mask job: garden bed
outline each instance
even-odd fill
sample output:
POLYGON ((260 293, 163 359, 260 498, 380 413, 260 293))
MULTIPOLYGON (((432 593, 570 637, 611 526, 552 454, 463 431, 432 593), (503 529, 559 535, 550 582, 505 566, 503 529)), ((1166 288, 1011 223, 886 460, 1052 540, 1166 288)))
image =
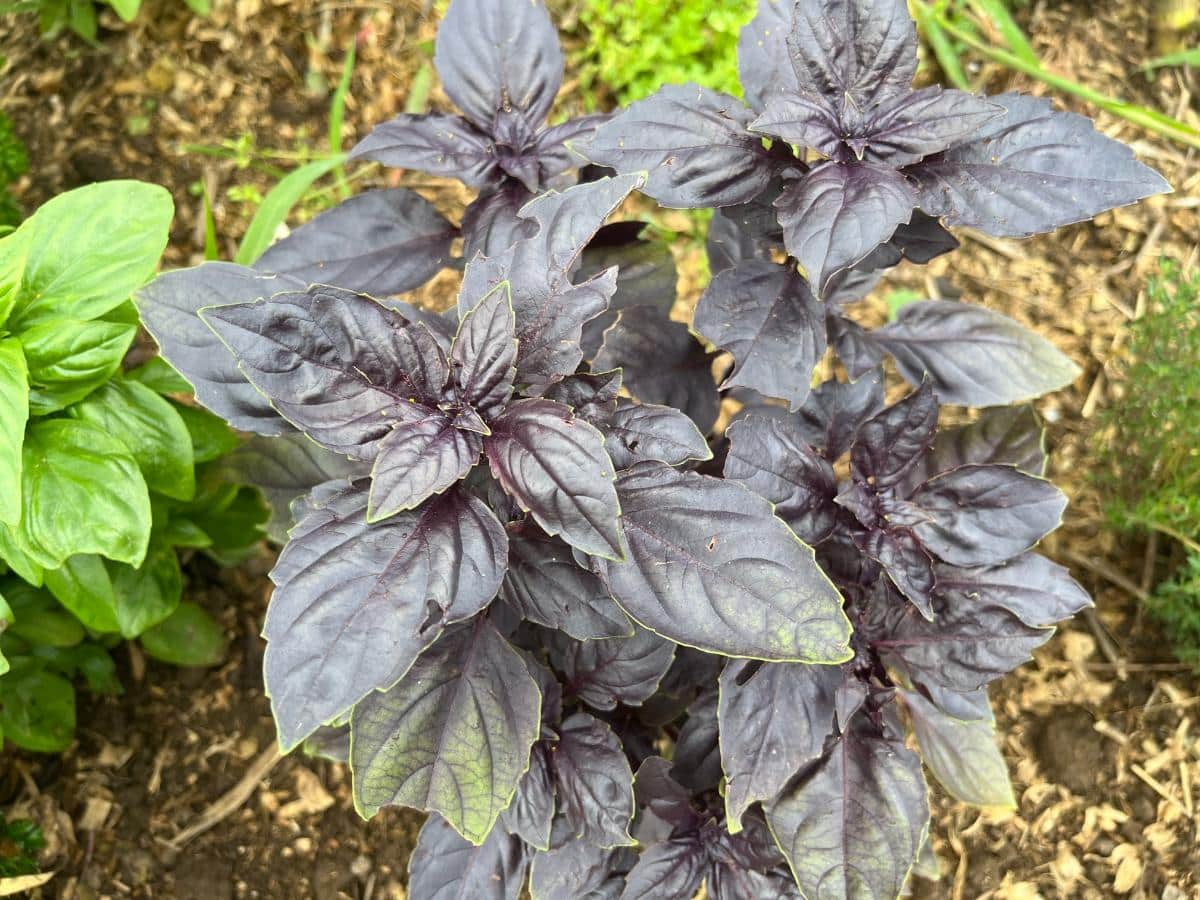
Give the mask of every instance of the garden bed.
MULTIPOLYGON (((950 282, 945 263, 899 271, 892 284, 950 297, 955 289, 1035 327, 1084 368, 1073 387, 1038 403, 1050 429, 1051 477, 1073 498, 1064 526, 1044 548, 1073 572, 1096 596, 1097 614, 1076 621, 991 691, 1020 803, 1016 813, 979 813, 937 796, 934 844, 942 863, 943 881, 919 890, 928 897, 1200 897, 1200 724, 1200 681, 1169 658, 1166 642, 1139 616, 1135 595, 1154 583, 1156 548, 1106 529, 1097 492, 1085 479, 1095 449, 1093 414, 1121 392, 1106 370, 1160 253, 1187 260, 1199 239, 1194 198, 1200 185, 1196 156, 1102 115, 1098 127, 1136 147, 1176 187, 1174 193, 1026 243, 967 237, 950 282)), ((273 760, 274 731, 261 683, 262 642, 257 638, 268 591, 265 559, 225 573, 199 563, 191 568, 191 597, 219 618, 234 639, 229 661, 217 671, 179 671, 127 654, 121 658, 125 697, 81 702, 78 745, 60 759, 13 758, 0 783, 0 801, 44 823, 54 877, 48 897, 402 897, 405 865, 420 818, 390 810, 366 824, 354 812, 344 768, 300 758, 273 760), (246 804, 204 819, 213 801, 244 783, 246 804), (183 843, 179 838, 210 821, 213 826, 183 843)), ((149 4, 133 27, 106 18, 99 51, 67 39, 39 43, 30 22, 16 19, 0 42, 6 58, 0 100, 29 146, 33 172, 18 190, 29 209, 61 191, 94 180, 126 176, 164 183, 178 207, 167 263, 184 266, 202 258, 202 184, 214 199, 216 227, 227 256, 253 210, 252 195, 273 183, 267 166, 290 164, 256 152, 249 167, 187 148, 251 134, 259 151, 293 154, 324 148, 330 87, 337 82, 344 49, 357 35, 359 54, 346 115, 346 144, 405 107, 434 29, 420 0, 371 7, 243 0, 218 4, 210 20, 194 19, 180 4, 149 4)), ((1196 84, 1168 71, 1152 81, 1126 75, 1150 52, 1144 4, 1109 1, 1046 4, 1027 21, 1046 66, 1095 87, 1195 121, 1196 84)), ((459 189, 405 174, 402 179, 450 211, 462 206, 459 189)), ((998 69, 989 79, 990 90, 1036 88, 998 69)), ((694 302, 701 285, 682 284, 683 303, 694 302)), ((663 224, 687 229, 687 219, 667 214, 663 224)), ((679 253, 701 252, 685 239, 679 253)))

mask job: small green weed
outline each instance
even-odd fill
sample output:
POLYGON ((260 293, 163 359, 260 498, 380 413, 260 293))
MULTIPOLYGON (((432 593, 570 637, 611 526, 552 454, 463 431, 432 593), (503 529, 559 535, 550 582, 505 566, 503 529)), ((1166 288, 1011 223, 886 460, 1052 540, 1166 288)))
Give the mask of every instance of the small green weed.
POLYGON ((584 0, 578 18, 587 38, 577 52, 574 67, 579 73, 584 100, 591 109, 606 105, 598 90, 602 86, 622 104, 646 97, 664 84, 694 82, 710 88, 741 96, 735 54, 739 31, 754 15, 754 3, 747 0, 628 0, 619 4, 606 0, 584 0))

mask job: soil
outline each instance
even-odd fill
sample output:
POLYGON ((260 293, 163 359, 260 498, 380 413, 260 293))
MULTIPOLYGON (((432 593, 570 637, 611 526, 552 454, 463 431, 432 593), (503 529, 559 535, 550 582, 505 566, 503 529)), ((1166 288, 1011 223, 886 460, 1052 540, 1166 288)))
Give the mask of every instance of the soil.
MULTIPOLYGON (((966 235, 963 250, 927 268, 901 268, 889 284, 939 296, 965 295, 1033 325, 1077 361, 1084 373, 1073 387, 1037 404, 1049 427, 1053 478, 1073 499, 1063 527, 1043 546, 1095 593, 1096 611, 1069 624, 1024 667, 992 688, 1000 731, 1020 802, 1014 813, 967 809, 935 791, 934 843, 944 877, 917 885, 921 898, 1200 898, 1200 679, 1170 658, 1168 643, 1139 615, 1137 599, 1168 571, 1171 548, 1107 528, 1099 494, 1085 476, 1096 458, 1095 412, 1122 393, 1112 362, 1159 254, 1195 261, 1199 239, 1197 154, 1101 114, 1099 128, 1127 142, 1167 176, 1177 192, 1026 243, 966 235)), ((275 760, 272 721, 262 692, 260 627, 267 597, 265 558, 225 572, 196 559, 189 567, 190 595, 222 620, 232 640, 228 663, 210 672, 177 670, 143 659, 133 646, 119 654, 126 695, 81 703, 77 744, 60 758, 10 755, 0 773, 0 808, 41 821, 49 840, 43 863, 58 873, 39 895, 68 898, 401 898, 418 816, 389 810, 366 824, 353 811, 344 767, 295 757, 275 760), (217 799, 241 785, 246 799, 200 834, 180 843, 217 799)), ((203 251, 203 186, 211 198, 223 257, 230 257, 260 194, 286 169, 325 145, 330 94, 351 39, 359 51, 346 112, 345 147, 413 100, 408 90, 429 58, 432 0, 342 4, 321 0, 216 0, 211 18, 196 19, 177 0, 148 0, 133 26, 102 13, 99 49, 67 37, 41 42, 28 16, 0 20, 0 101, 29 147, 34 170, 17 188, 28 209, 60 191, 102 178, 141 178, 166 184, 178 205, 167 265, 198 263, 203 251), (242 159, 199 151, 242 136, 242 159)), ((1022 20, 1046 66, 1087 85, 1198 122, 1195 75, 1176 69, 1146 80, 1135 67, 1152 54, 1147 4, 1128 0, 1041 0, 1022 12, 1022 20)), ((420 177, 368 170, 356 187, 407 183, 453 214, 464 202, 459 188, 420 177)), ((1046 89, 1007 71, 985 67, 975 72, 989 91, 1046 89)), ((688 217, 655 212, 664 228, 691 233, 688 217)), ((681 283, 681 317, 703 285, 691 278, 681 283)), ((427 292, 436 303, 453 294, 454 282, 443 278, 427 292)), ((559 0, 559 23, 573 26, 572 0, 559 0)), ((883 316, 883 299, 864 305, 864 319, 883 316)), ((681 256, 697 254, 695 241, 679 241, 681 256)), ((1058 98, 1068 109, 1095 114, 1082 104, 1058 98)), ((329 197, 309 201, 306 214, 329 197)))

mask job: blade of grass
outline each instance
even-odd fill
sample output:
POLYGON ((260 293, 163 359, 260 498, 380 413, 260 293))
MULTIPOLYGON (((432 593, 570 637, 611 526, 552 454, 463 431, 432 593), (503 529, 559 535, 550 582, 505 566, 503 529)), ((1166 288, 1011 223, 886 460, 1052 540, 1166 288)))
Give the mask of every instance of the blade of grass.
MULTIPOLYGON (((342 151, 343 129, 345 102, 350 87, 356 53, 356 40, 352 39, 347 48, 343 68, 338 86, 334 93, 331 106, 329 128, 329 149, 331 153, 339 155, 342 151)), ((344 168, 340 163, 333 169, 339 192, 344 200, 350 197, 350 192, 346 179, 344 168)))
POLYGON ((1160 68, 1189 65, 1194 66, 1200 66, 1200 46, 1155 58, 1143 64, 1140 68, 1147 71, 1152 71, 1160 68))
POLYGON ((966 0, 978 15, 988 20, 999 34, 1010 51, 1030 65, 1041 66, 1040 60, 1021 28, 1012 17, 1003 0, 966 0))
POLYGON ((208 188, 206 183, 203 187, 203 196, 205 223, 204 246, 204 257, 207 262, 219 259, 219 250, 217 240, 216 227, 208 188))
MULTIPOLYGON (((1171 117, 1145 107, 1119 100, 1047 70, 1038 65, 1032 65, 1011 53, 991 45, 939 16, 939 23, 947 33, 993 61, 1034 78, 1065 93, 1079 98, 1150 131, 1192 147, 1200 148, 1200 130, 1171 117)), ((913 0, 920 5, 922 0, 913 0)))
POLYGON ((235 260, 238 264, 251 265, 268 248, 278 227, 316 180, 345 161, 345 153, 327 159, 314 161, 298 168, 285 177, 269 192, 249 225, 240 245, 235 260))
POLYGON ((946 34, 931 11, 923 3, 915 2, 910 4, 918 25, 947 80, 956 87, 965 91, 972 91, 972 86, 961 64, 958 55, 946 34))
POLYGON ((412 81, 405 105, 405 112, 409 114, 420 114, 428 111, 428 99, 433 83, 433 69, 429 62, 425 62, 418 70, 412 81))

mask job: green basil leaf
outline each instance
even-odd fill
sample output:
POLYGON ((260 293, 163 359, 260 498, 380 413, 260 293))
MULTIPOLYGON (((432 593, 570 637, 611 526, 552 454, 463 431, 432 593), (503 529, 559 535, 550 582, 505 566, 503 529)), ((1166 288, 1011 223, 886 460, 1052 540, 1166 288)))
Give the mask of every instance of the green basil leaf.
POLYGON ((132 565, 140 565, 146 553, 151 527, 151 510, 146 484, 135 460, 121 441, 95 424, 75 419, 54 419, 35 422, 27 431, 23 455, 23 515, 21 525, 22 544, 42 568, 58 568, 72 555, 94 553, 132 565))
POLYGON ((173 548, 156 539, 140 567, 114 563, 108 564, 116 599, 116 616, 122 636, 128 639, 139 637, 148 629, 161 623, 173 614, 179 606, 182 594, 183 580, 177 557, 173 548))
POLYGON ((53 198, 38 209, 0 247, 0 273, 16 282, 8 329, 18 333, 53 319, 70 318, 88 320, 101 316, 120 305, 154 273, 166 244, 174 206, 166 188, 134 181, 109 181, 86 186, 53 198))
POLYGON ((60 568, 45 571, 45 585, 61 604, 72 613, 88 628, 96 632, 113 633, 120 631, 116 615, 117 603, 110 577, 102 559, 98 556, 88 554, 72 556, 60 568))
MULTIPOLYGON (((13 613, 4 598, 3 594, 0 594, 0 634, 2 634, 13 620, 13 613)), ((0 675, 6 674, 9 670, 10 666, 2 651, 0 651, 0 675)), ((2 740, 2 735, 0 735, 0 740, 2 740)))
POLYGON ((213 546, 213 539, 202 529, 190 520, 173 514, 162 530, 160 538, 164 543, 176 548, 205 549, 213 546))
POLYGON ((19 522, 21 505, 20 485, 22 445, 29 412, 29 388, 26 363, 20 343, 12 337, 0 341, 0 521, 15 526, 19 522))
POLYGON ((23 639, 36 646, 41 645, 58 648, 72 647, 80 643, 86 636, 84 629, 78 620, 68 612, 56 605, 16 613, 15 620, 7 629, 13 635, 23 639))
POLYGON ((148 655, 158 660, 180 666, 214 666, 220 664, 226 656, 227 639, 220 625, 200 607, 194 603, 182 603, 171 617, 143 634, 141 640, 142 645, 148 655))
POLYGON ((241 439, 221 418, 201 408, 173 402, 174 407, 190 434, 195 463, 199 464, 217 459, 239 446, 241 439))
POLYGON ((23 748, 39 752, 61 752, 70 745, 75 730, 75 700, 74 689, 70 682, 58 675, 42 670, 27 670, 5 676, 0 696, 0 730, 8 740, 23 748))
POLYGON ((11 529, 0 521, 0 559, 16 574, 29 584, 38 587, 42 586, 44 577, 43 566, 34 559, 22 536, 19 528, 11 529))
POLYGON ((126 378, 140 383, 161 394, 192 394, 192 387, 162 356, 156 356, 139 366, 126 373, 126 378))
POLYGON ((98 389, 85 400, 71 408, 70 414, 78 419, 89 422, 111 434, 118 436, 137 462, 149 488, 174 499, 188 501, 195 493, 194 466, 192 439, 183 421, 170 402, 142 384, 118 378, 98 389))
POLYGON ((56 320, 28 329, 20 338, 29 367, 30 407, 34 415, 47 415, 81 400, 110 379, 117 371, 136 334, 136 327, 99 321, 56 320))

